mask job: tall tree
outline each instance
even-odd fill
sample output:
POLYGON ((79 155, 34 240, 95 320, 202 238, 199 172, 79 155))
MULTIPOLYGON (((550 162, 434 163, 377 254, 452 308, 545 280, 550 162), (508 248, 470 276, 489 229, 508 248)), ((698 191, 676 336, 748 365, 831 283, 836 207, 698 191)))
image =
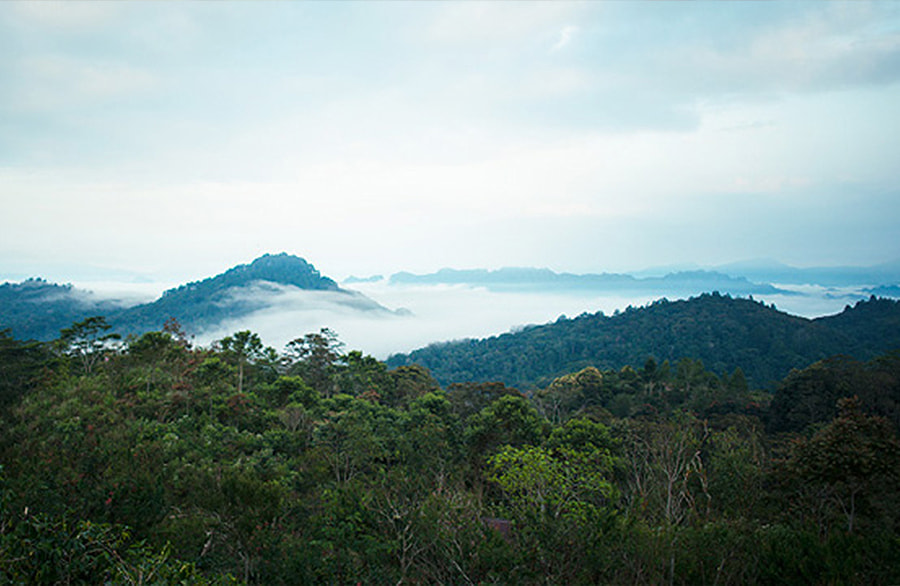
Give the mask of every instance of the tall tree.
POLYGON ((846 531, 851 534, 858 529, 860 515, 865 515, 868 520, 875 522, 886 517, 899 520, 897 503, 900 498, 900 442, 886 419, 865 415, 861 410, 858 397, 838 400, 839 414, 832 422, 817 432, 808 440, 798 444, 792 462, 803 483, 817 488, 823 501, 831 504, 844 518, 846 531))
POLYGON ((293 374, 299 374, 304 380, 308 384, 324 397, 331 397, 334 393, 334 384, 332 378, 336 365, 341 361, 341 349, 344 345, 338 338, 335 332, 327 328, 321 328, 318 333, 309 333, 299 338, 294 339, 287 344, 285 354, 289 372, 293 374))
POLYGON ((231 357, 236 363, 238 370, 238 384, 237 391, 239 394, 243 392, 245 368, 251 361, 264 357, 264 350, 262 342, 258 335, 247 330, 237 332, 232 336, 228 336, 218 341, 215 345, 227 356, 231 357))
POLYGON ((108 332, 111 328, 103 316, 92 316, 61 330, 57 345, 63 354, 77 361, 81 366, 85 374, 91 374, 98 361, 110 350, 114 347, 114 343, 122 337, 117 334, 108 332))

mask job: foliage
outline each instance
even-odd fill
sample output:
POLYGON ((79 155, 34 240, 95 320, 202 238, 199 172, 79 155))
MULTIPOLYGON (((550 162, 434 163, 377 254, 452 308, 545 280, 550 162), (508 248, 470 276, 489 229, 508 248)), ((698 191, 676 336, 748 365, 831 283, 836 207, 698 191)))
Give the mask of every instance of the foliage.
POLYGON ((832 510, 827 517, 842 517, 847 534, 859 530, 860 517, 878 524, 864 528, 869 531, 893 530, 900 522, 900 508, 896 505, 900 500, 900 444, 889 423, 883 418, 867 416, 861 412, 858 397, 838 401, 839 414, 832 422, 819 430, 809 440, 801 440, 795 448, 791 465, 806 488, 813 488, 819 492, 821 505, 832 510))
POLYGON ((207 348, 192 347, 175 323, 110 347, 102 320, 73 324, 53 343, 22 342, 0 333, 0 383, 3 412, 0 451, 0 581, 13 583, 304 584, 482 584, 669 584, 897 583, 900 579, 899 442, 890 418, 898 359, 893 353, 864 364, 840 359, 793 373, 782 382, 770 413, 764 394, 751 390, 740 370, 715 374, 696 358, 646 359, 641 368, 581 365, 528 396, 499 382, 468 382, 441 388, 425 367, 412 365, 392 369, 357 351, 344 352, 339 340, 327 330, 301 336, 284 354, 267 347, 253 331, 236 332, 207 348), (792 398, 801 397, 816 410, 794 412, 792 398), (767 434, 779 416, 791 426, 767 434), (842 394, 859 390, 859 400, 838 402, 842 394))
POLYGON ((805 368, 792 371, 778 386, 774 395, 769 425, 771 432, 798 432, 813 424, 828 423, 837 413, 838 400, 855 396, 859 397, 861 409, 869 413, 885 417, 900 430, 900 352, 895 351, 864 363, 846 356, 837 356, 812 364, 805 368))
POLYGON ((349 305, 358 310, 386 311, 383 307, 359 294, 342 289, 331 279, 320 274, 316 268, 301 258, 282 253, 277 255, 266 254, 250 263, 236 266, 216 276, 182 285, 166 291, 155 301, 126 307, 119 301, 98 299, 91 292, 76 289, 71 285, 57 285, 41 279, 30 279, 20 283, 0 283, 0 329, 9 328, 18 339, 53 340, 61 328, 93 316, 103 316, 119 335, 140 335, 161 328, 166 321, 175 318, 192 334, 214 329, 225 321, 254 312, 266 306, 259 293, 277 294, 287 289, 333 293, 335 301, 349 305))
POLYGON ((119 335, 108 331, 112 328, 102 316, 93 316, 75 323, 70 327, 62 329, 56 345, 62 354, 78 364, 84 373, 89 375, 99 361, 105 357, 109 351, 113 350, 113 342, 120 339, 119 335))
POLYGON ((553 379, 591 366, 617 370, 627 365, 637 369, 650 357, 672 363, 686 357, 700 361, 720 376, 740 368, 750 386, 766 386, 786 376, 792 368, 802 368, 813 362, 842 352, 865 360, 900 346, 900 301, 873 299, 848 308, 838 316, 811 320, 789 315, 758 302, 712 293, 681 301, 660 300, 641 308, 629 308, 610 317, 602 313, 588 314, 489 338, 431 345, 406 355, 394 355, 387 360, 390 367, 417 363, 430 369, 442 384, 470 381, 498 381, 522 389, 531 390, 547 386, 553 379))
POLYGON ((44 368, 49 366, 51 361, 51 355, 46 347, 36 342, 22 342, 13 338, 11 330, 0 330, 0 416, 5 416, 9 407, 16 404, 24 394, 35 387, 38 383, 44 368))
POLYGON ((115 303, 98 301, 83 292, 76 290, 71 284, 59 285, 37 278, 24 281, 20 283, 0 283, 0 330, 8 328, 17 339, 53 340, 62 328, 93 315, 106 315, 116 312, 119 308, 115 303))

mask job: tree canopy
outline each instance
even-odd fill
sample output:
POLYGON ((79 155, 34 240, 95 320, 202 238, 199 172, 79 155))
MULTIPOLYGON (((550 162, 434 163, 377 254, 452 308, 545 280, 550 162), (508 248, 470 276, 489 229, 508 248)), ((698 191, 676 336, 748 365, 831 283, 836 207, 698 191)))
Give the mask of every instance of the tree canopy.
POLYGON ((42 345, 0 332, 0 579, 12 583, 350 584, 357 583, 675 584, 892 583, 900 582, 900 444, 896 414, 900 360, 891 353, 864 363, 837 357, 793 371, 772 392, 752 386, 739 369, 717 374, 696 358, 646 359, 639 368, 583 365, 526 394, 499 382, 464 382, 442 387, 421 364, 394 368, 344 345, 330 329, 300 335, 280 353, 251 331, 238 331, 204 348, 189 344, 177 324, 122 340, 112 339, 103 319, 88 319, 64 329, 56 340, 42 345))

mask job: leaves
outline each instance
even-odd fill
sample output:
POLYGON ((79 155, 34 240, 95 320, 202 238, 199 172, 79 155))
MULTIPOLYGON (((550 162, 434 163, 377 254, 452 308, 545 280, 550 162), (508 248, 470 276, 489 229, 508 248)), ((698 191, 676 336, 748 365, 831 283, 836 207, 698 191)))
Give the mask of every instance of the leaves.
MULTIPOLYGON (((1 365, 10 392, 0 439, 0 581, 82 583, 476 583, 719 583, 893 583, 900 575, 898 542, 898 442, 894 429, 864 402, 842 402, 835 418, 809 428, 804 436, 766 436, 760 420, 727 404, 752 398, 738 373, 719 377, 695 359, 608 370, 583 366, 530 397, 500 383, 466 383, 441 390, 427 369, 413 365, 393 370, 362 352, 341 353, 338 341, 321 332, 301 339, 301 347, 287 361, 248 330, 228 336, 211 348, 194 348, 171 332, 156 332, 128 340, 122 351, 88 344, 83 348, 104 357, 87 374, 77 354, 52 357, 44 347, 0 336, 1 365), (318 389, 305 379, 317 371, 318 389)), ((895 355, 825 375, 839 388, 869 380, 891 389, 895 355)), ((85 340, 100 340, 107 330, 84 323, 85 340)))

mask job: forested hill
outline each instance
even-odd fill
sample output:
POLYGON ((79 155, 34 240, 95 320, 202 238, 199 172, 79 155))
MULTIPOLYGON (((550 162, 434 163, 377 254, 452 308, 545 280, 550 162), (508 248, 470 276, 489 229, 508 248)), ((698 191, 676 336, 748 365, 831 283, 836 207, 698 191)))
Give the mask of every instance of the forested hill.
POLYGON ((165 292, 155 301, 130 307, 99 300, 88 292, 75 289, 70 285, 58 285, 37 279, 15 284, 7 283, 0 286, 0 329, 9 328, 17 339, 49 340, 58 336, 61 329, 90 316, 103 315, 119 334, 135 334, 159 330, 168 319, 175 317, 189 333, 196 334, 220 324, 224 319, 235 319, 266 307, 275 296, 286 291, 303 291, 333 296, 335 302, 360 311, 389 311, 374 301, 358 293, 342 289, 331 279, 320 274, 314 266, 299 257, 282 253, 275 255, 265 255, 248 264, 242 264, 213 277, 183 285, 165 292))
POLYGON ((99 301, 86 292, 77 290, 70 284, 60 285, 38 278, 34 278, 18 283, 0 283, 0 330, 10 328, 15 336, 21 339, 49 340, 58 336, 61 329, 90 315, 103 315, 120 311, 120 306, 114 303, 99 301))
POLYGON ((525 390, 545 386, 556 377, 589 366, 602 368, 641 367, 648 357, 675 362, 686 357, 701 360, 707 368, 720 374, 741 368, 752 385, 765 386, 786 376, 791 369, 804 367, 815 361, 838 354, 846 354, 862 359, 900 347, 900 301, 872 298, 847 308, 839 315, 812 320, 790 315, 750 299, 739 299, 714 293, 679 301, 660 300, 646 307, 628 309, 615 315, 585 314, 573 319, 561 318, 555 322, 485 339, 433 344, 405 355, 394 355, 386 361, 392 367, 416 363, 427 367, 442 384, 469 381, 496 381, 525 390))
POLYGON ((266 254, 250 263, 236 266, 217 276, 186 284, 167 291, 154 302, 133 307, 114 315, 110 316, 110 323, 120 332, 135 333, 159 329, 166 320, 172 317, 177 318, 188 331, 196 332, 230 318, 238 317, 266 307, 267 298, 266 291, 274 292, 280 287, 292 287, 303 290, 349 293, 339 288, 333 280, 320 274, 315 267, 302 258, 283 253, 276 255, 266 254))
POLYGON ((165 292, 163 298, 184 296, 192 292, 200 294, 214 292, 228 287, 241 286, 254 281, 266 281, 289 285, 308 290, 339 290, 335 281, 322 275, 314 266, 302 258, 284 253, 278 254, 266 254, 247 264, 238 265, 217 276, 190 283, 165 292))

